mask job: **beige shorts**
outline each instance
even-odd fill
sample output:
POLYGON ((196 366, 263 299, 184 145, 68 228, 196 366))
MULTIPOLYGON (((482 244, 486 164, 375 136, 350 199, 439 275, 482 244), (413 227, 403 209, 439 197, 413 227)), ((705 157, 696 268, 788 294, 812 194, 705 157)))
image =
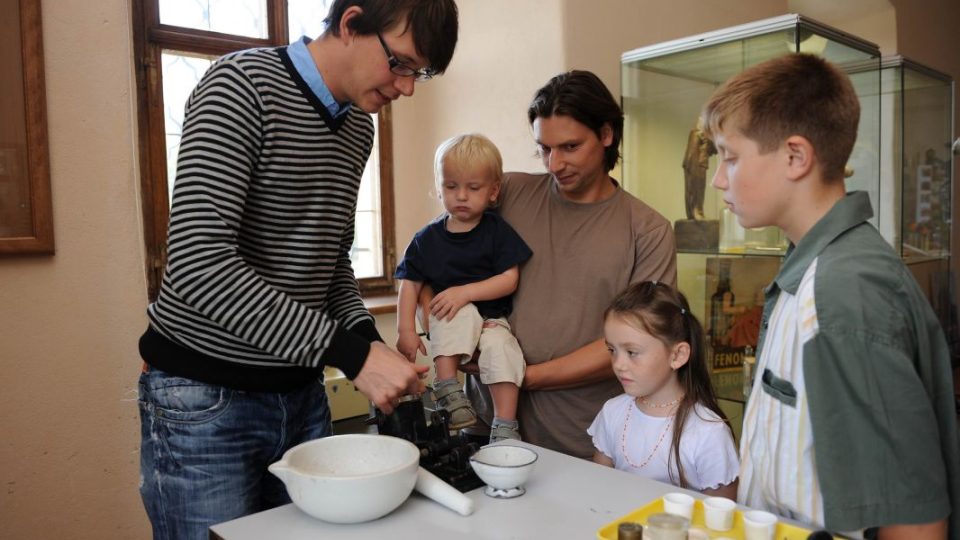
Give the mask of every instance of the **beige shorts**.
POLYGON ((525 363, 521 349, 505 318, 491 319, 484 320, 474 305, 470 303, 462 307, 450 321, 438 319, 431 314, 429 318, 429 339, 431 355, 434 359, 439 356, 460 356, 462 364, 468 362, 478 347, 480 351, 478 362, 481 382, 487 384, 510 382, 518 386, 522 383, 525 367, 525 363), (484 322, 493 324, 486 328, 484 322))

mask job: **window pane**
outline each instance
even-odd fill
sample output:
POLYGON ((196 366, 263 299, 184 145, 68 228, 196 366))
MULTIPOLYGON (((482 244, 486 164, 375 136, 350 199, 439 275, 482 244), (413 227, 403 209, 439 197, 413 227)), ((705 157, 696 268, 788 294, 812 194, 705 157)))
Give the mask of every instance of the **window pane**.
MULTIPOLYGON (((169 198, 171 202, 176 176, 176 166, 184 117, 184 106, 189 95, 216 57, 199 55, 166 49, 162 54, 163 95, 167 157, 167 185, 169 198)), ((373 115, 375 130, 373 149, 364 171, 358 196, 355 238, 350 253, 357 279, 384 277, 382 230, 382 215, 380 209, 379 174, 379 137, 377 116, 373 115)), ((291 34, 293 40, 302 35, 318 37, 323 29, 322 20, 326 15, 329 0, 290 0, 291 34), (297 30, 293 30, 295 20, 299 21, 297 30)), ((162 0, 172 4, 217 4, 212 0, 208 1, 162 0)))
MULTIPOLYGON (((379 184, 379 133, 375 133, 374 145, 362 177, 357 206, 355 238, 351 251, 351 258, 357 279, 384 276, 382 253, 382 221, 380 209, 379 184)), ((293 42, 304 36, 314 39, 321 35, 325 29, 323 21, 328 12, 332 0, 287 0, 289 40, 293 42)), ((373 115, 374 126, 377 126, 377 116, 373 115)))
POLYGON ((164 24, 264 39, 268 38, 266 0, 159 0, 160 22, 164 24))
MULTIPOLYGON (((357 279, 383 276, 381 221, 379 182, 379 131, 374 134, 374 144, 362 177, 358 198, 356 218, 356 230, 354 242, 351 251, 351 258, 357 279)), ((373 115, 374 126, 378 125, 377 115, 373 115)))
POLYGON ((376 237, 373 225, 373 214, 369 212, 362 212, 358 211, 356 215, 356 234, 355 241, 351 249, 351 260, 357 279, 380 276, 380 251, 375 251, 369 240, 376 237))
POLYGON ((304 35, 314 39, 324 32, 323 19, 326 17, 331 0, 287 0, 288 15, 289 37, 290 42, 294 42, 304 35))
POLYGON ((189 56, 179 52, 171 51, 162 51, 162 60, 163 97, 167 154, 167 182, 168 194, 171 201, 176 173, 176 166, 184 116, 184 108, 187 98, 202 76, 216 57, 189 56))

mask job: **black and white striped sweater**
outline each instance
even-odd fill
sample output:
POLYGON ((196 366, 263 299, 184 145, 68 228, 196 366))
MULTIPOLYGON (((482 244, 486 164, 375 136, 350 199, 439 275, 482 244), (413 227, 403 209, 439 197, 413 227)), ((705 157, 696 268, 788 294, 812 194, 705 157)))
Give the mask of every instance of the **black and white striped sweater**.
POLYGON ((357 193, 374 134, 371 116, 355 108, 334 120, 293 67, 285 47, 242 51, 222 58, 208 70, 187 101, 170 221, 167 266, 157 301, 148 307, 150 327, 139 343, 142 357, 152 366, 170 373, 243 390, 288 391, 313 381, 324 364, 339 367, 352 379, 360 370, 373 340, 381 340, 368 311, 364 308, 349 258, 353 237, 357 193))

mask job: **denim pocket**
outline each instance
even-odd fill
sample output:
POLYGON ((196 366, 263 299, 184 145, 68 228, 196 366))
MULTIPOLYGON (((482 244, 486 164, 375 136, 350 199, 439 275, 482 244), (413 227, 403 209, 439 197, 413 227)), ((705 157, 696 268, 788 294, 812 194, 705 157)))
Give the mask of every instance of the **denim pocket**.
POLYGON ((170 375, 154 369, 140 376, 140 400, 142 405, 152 410, 158 420, 180 423, 202 423, 211 421, 227 411, 234 391, 224 387, 206 384, 195 380, 170 375))
POLYGON ((791 407, 796 407, 797 396, 797 392, 791 382, 785 379, 780 378, 775 375, 768 369, 764 369, 761 380, 761 384, 763 391, 772 397, 791 407))

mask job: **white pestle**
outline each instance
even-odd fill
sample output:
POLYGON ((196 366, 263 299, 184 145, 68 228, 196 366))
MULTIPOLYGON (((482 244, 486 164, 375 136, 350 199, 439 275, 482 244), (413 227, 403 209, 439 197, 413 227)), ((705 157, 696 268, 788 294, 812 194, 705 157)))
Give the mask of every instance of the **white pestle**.
POLYGON ((456 489, 422 467, 418 469, 417 477, 414 489, 425 496, 462 515, 467 516, 472 514, 474 510, 474 501, 456 489))
POLYGON ((284 453, 283 458, 269 466, 269 470, 284 483, 293 502, 302 510, 313 517, 334 523, 360 523, 381 517, 391 512, 403 503, 414 489, 436 502, 464 516, 473 514, 474 502, 454 488, 419 466, 420 450, 412 442, 393 436, 366 434, 345 434, 331 436, 302 443, 284 453))

